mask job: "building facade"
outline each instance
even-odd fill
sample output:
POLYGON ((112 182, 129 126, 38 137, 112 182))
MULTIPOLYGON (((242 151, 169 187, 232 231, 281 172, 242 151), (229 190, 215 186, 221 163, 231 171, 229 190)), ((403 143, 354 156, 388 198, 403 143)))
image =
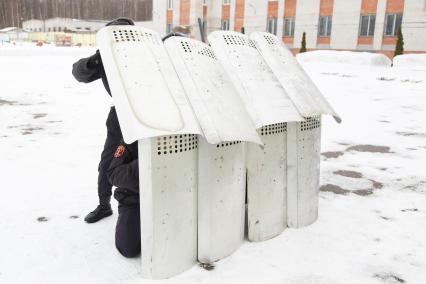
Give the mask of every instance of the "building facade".
POLYGON ((276 34, 296 53, 300 47, 303 32, 306 32, 306 41, 308 50, 325 49, 363 51, 382 53, 392 57, 396 42, 398 31, 401 27, 405 43, 404 48, 406 53, 426 53, 426 0, 275 0, 271 1, 265 0, 159 0, 153 2, 153 17, 151 22, 140 22, 140 24, 157 30, 162 34, 172 31, 174 26, 181 25, 187 26, 192 30, 191 35, 196 38, 200 38, 198 18, 202 21, 206 33, 216 30, 229 30, 240 31, 244 28, 245 34, 254 31, 266 31, 276 34))
POLYGON ((100 28, 104 27, 107 21, 95 20, 82 20, 66 18, 61 18, 57 17, 44 20, 33 19, 22 22, 23 30, 30 32, 72 32, 89 33, 98 31, 100 28))

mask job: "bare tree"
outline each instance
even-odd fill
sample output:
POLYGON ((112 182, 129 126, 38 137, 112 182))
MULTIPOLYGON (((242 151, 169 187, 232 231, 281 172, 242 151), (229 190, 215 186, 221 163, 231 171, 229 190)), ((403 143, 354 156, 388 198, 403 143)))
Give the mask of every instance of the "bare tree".
POLYGON ((54 17, 60 17, 82 19, 87 19, 110 20, 122 16, 129 17, 139 21, 146 21, 152 19, 152 10, 153 0, 0 0, 0 28, 11 26, 22 26, 22 21, 33 19, 46 19, 54 17))

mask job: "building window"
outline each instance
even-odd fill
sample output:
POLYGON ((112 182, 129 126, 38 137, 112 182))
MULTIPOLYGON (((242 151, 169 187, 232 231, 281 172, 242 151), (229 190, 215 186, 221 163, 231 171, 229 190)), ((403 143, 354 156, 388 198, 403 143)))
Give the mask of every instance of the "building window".
POLYGON ((207 5, 207 0, 203 0, 203 5, 207 5))
POLYGON ((267 32, 268 32, 275 35, 277 34, 277 19, 272 17, 267 19, 267 32))
POLYGON ((267 19, 267 32, 268 32, 275 35, 277 34, 277 18, 272 18, 272 17, 267 19))
POLYGON ((229 30, 229 20, 222 20, 222 30, 229 30))
POLYGON ((387 14, 385 20, 385 36, 396 36, 396 35, 398 31, 401 27, 402 19, 402 13, 397 13, 399 14, 387 14))
POLYGON ((294 36, 295 18, 284 18, 284 28, 283 35, 286 36, 294 36))
POLYGON ((229 5, 231 2, 231 0, 223 0, 223 4, 225 5, 229 5))
POLYGON ((173 0, 167 0, 167 9, 170 9, 168 10, 173 9, 173 0))
POLYGON ((173 30, 173 24, 171 23, 167 23, 166 28, 166 33, 168 34, 172 32, 173 30))
POLYGON ((332 21, 332 16, 320 16, 319 20, 319 24, 318 35, 320 36, 327 37, 331 35, 332 21))
POLYGON ((360 28, 359 35, 362 36, 374 36, 375 24, 376 15, 361 15, 360 24, 360 28))

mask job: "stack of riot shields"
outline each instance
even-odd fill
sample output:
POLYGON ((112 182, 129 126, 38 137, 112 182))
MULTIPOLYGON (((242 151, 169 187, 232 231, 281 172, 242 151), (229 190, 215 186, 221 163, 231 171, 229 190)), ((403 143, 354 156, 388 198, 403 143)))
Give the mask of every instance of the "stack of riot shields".
POLYGON ((157 32, 136 26, 110 26, 98 32, 98 43, 125 142, 139 141, 139 162, 142 258, 142 273, 144 277, 158 279, 171 277, 193 266, 197 261, 211 263, 232 254, 244 241, 245 215, 247 211, 248 237, 249 241, 263 241, 279 235, 287 226, 299 227, 312 223, 318 216, 319 161, 321 114, 328 113, 338 117, 286 47, 275 36, 265 33, 253 33, 250 37, 236 32, 215 32, 209 35, 210 46, 199 41, 183 37, 170 37, 163 43, 157 32))

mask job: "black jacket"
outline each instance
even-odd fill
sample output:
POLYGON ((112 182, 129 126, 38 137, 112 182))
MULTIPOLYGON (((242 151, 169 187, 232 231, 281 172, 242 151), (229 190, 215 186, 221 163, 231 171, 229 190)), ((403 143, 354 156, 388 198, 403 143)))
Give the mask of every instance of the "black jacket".
POLYGON ((73 64, 73 68, 72 73, 76 80, 80 82, 87 83, 94 81, 101 78, 105 88, 109 95, 111 96, 111 94, 109 86, 102 61, 99 50, 97 50, 95 54, 87 58, 83 58, 73 64))
POLYGON ((139 204, 139 180, 138 157, 138 152, 137 141, 128 145, 123 142, 119 145, 114 155, 114 157, 107 172, 107 176, 111 184, 117 187, 114 193, 114 197, 120 204, 129 205, 139 204))

